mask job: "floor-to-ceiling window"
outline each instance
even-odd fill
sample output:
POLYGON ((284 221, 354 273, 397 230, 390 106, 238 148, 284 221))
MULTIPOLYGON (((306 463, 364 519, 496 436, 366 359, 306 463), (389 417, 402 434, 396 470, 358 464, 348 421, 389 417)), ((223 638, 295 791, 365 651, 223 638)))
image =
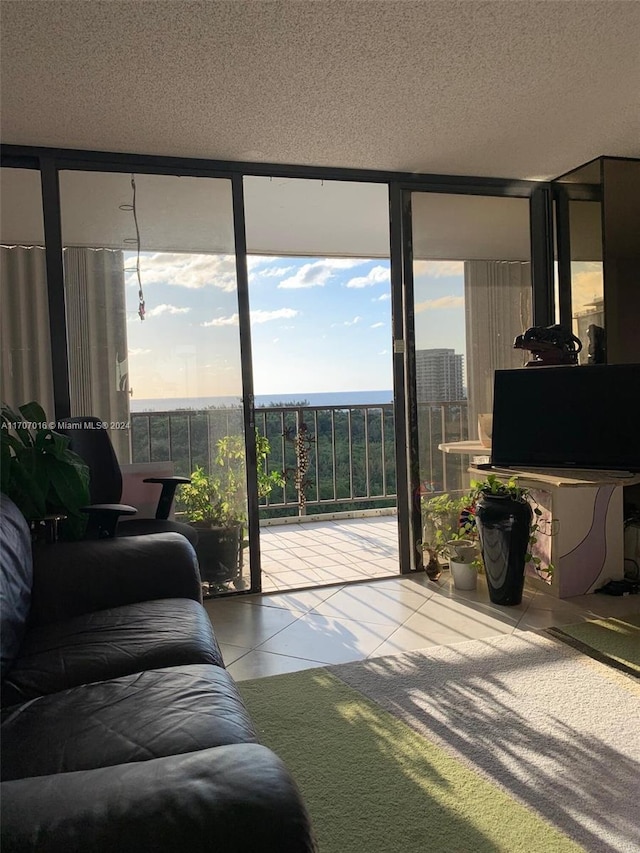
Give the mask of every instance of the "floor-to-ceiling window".
POLYGON ((280 470, 284 476, 283 486, 273 489, 261 507, 263 590, 386 576, 399 572, 396 521, 396 488, 391 347, 388 186, 384 183, 256 177, 244 177, 256 424, 269 443, 267 470, 280 470), (324 526, 331 525, 331 549, 324 541, 324 526))
MULTIPOLYGON (((47 314, 37 317, 37 347, 13 347, 14 375, 31 371, 35 352, 68 352, 68 400, 60 394, 61 370, 54 370, 30 396, 46 401, 61 414, 94 414, 107 424, 120 461, 130 475, 169 465, 176 473, 217 472, 220 450, 239 463, 232 474, 237 494, 245 504, 245 464, 252 480, 251 441, 255 425, 269 441, 269 452, 257 456, 258 474, 281 476, 247 513, 261 521, 341 512, 386 511, 406 502, 399 533, 408 530, 406 472, 414 447, 398 422, 407 392, 395 369, 406 353, 412 357, 420 436, 416 449, 423 492, 455 489, 464 482, 468 456, 442 453, 438 446, 477 438, 477 415, 491 411, 491 379, 494 368, 524 363, 526 354, 511 351, 513 338, 532 323, 528 184, 517 199, 513 183, 494 181, 496 195, 466 195, 465 180, 457 179, 457 192, 444 191, 438 178, 407 183, 407 176, 334 176, 326 170, 247 169, 241 177, 235 164, 159 163, 137 155, 11 154, 12 192, 2 198, 20 223, 24 206, 44 207, 44 233, 55 236, 59 214, 63 251, 48 250, 45 272, 60 267, 53 306, 64 290, 64 324, 54 312, 50 345, 47 314), (410 307, 396 275, 399 217, 392 198, 400 186, 409 194, 413 209, 413 232, 406 258, 413 257, 410 307), (312 394, 340 394, 326 414, 310 404, 312 394), (270 403, 284 404, 276 418, 263 417, 270 403), (13 186, 23 172, 30 189, 13 186), (60 203, 52 177, 58 168, 60 203), (23 155, 31 169, 15 168, 23 155), (300 424, 306 424, 306 443, 300 440, 300 424), (45 196, 40 196, 40 161, 45 196)), ((294 585, 355 579, 344 575, 345 562, 373 567, 374 559, 358 554, 294 585)), ((2 245, 44 249, 43 229, 6 232, 4 214, 2 245)), ((225 578, 214 593, 247 588, 249 555, 258 556, 256 527, 251 550, 244 548, 244 567, 236 585, 225 578)), ((407 541, 395 533, 393 553, 400 537, 404 571, 414 566, 406 557, 407 541)), ((11 303, 13 319, 28 316, 27 308, 11 303)))
POLYGON ((469 488, 468 464, 476 458, 489 459, 490 447, 484 434, 484 448, 479 436, 479 417, 492 412, 494 370, 523 367, 530 354, 513 348, 515 337, 532 325, 531 259, 528 198, 419 192, 411 194, 413 263, 414 374, 417 416, 420 492, 423 503, 433 496, 469 488))
POLYGON ((143 484, 144 477, 174 474, 193 477, 192 486, 179 488, 175 505, 182 518, 198 525, 202 577, 214 592, 246 587, 249 575, 248 551, 242 546, 247 534, 246 479, 242 382, 231 182, 227 179, 124 173, 66 171, 60 173, 60 187, 71 402, 71 414, 96 416, 106 425, 124 474, 124 499, 146 513, 153 512, 159 486, 143 484), (210 528, 234 524, 236 549, 208 559, 205 547, 210 528))

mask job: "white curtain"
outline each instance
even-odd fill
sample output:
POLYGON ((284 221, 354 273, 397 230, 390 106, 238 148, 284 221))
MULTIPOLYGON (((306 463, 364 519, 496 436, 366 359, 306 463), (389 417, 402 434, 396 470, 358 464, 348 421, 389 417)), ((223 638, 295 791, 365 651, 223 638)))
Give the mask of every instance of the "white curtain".
MULTIPOLYGON (((92 415, 108 422, 129 423, 129 405, 127 359, 126 311, 123 258, 122 251, 71 247, 64 250, 65 289, 71 404, 71 415, 92 415)), ((1 250, 0 309, 2 400, 14 408, 33 399, 41 404, 50 420, 54 419, 54 403, 45 256, 43 247, 3 246, 1 250)), ((119 460, 124 463, 130 461, 128 428, 109 432, 119 460)))
POLYGON ((0 397, 14 409, 27 402, 36 401, 42 405, 49 419, 54 417, 53 387, 46 273, 44 247, 2 246, 0 250, 0 328, 2 357, 0 397))
MULTIPOLYGON (((129 419, 129 403, 127 365, 126 311, 123 254, 120 250, 76 248, 71 247, 64 250, 64 261, 71 401, 71 412, 73 416, 92 415, 106 422, 128 423, 129 419)), ((120 462, 130 462, 128 429, 113 429, 109 433, 120 462)))
POLYGON ((469 432, 471 438, 477 435, 477 413, 493 412, 493 374, 496 369, 520 368, 528 359, 530 354, 513 348, 514 338, 532 325, 531 265, 525 261, 468 261, 464 263, 465 277, 465 297, 469 432))

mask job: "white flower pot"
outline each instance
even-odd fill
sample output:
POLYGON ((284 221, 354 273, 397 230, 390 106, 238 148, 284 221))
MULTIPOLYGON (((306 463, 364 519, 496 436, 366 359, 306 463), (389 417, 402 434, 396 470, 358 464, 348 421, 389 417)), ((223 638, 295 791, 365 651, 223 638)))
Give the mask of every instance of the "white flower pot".
POLYGON ((457 562, 464 563, 471 563, 475 558, 477 554, 477 546, 471 539, 454 539, 447 542, 447 552, 449 557, 457 562))
POLYGON ((461 590, 472 590, 477 588, 477 569, 474 563, 464 562, 460 562, 450 559, 449 565, 455 588, 461 590))

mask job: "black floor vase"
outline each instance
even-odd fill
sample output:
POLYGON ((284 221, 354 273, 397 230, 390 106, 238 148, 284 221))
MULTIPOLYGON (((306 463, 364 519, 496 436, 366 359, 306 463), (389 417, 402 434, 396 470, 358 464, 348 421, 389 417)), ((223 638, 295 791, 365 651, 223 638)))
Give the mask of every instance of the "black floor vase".
POLYGON ((494 603, 501 605, 517 605, 521 602, 524 583, 525 559, 528 549, 532 516, 532 509, 528 503, 514 500, 506 496, 490 495, 481 495, 476 505, 476 520, 482 557, 484 563, 490 599, 494 603))

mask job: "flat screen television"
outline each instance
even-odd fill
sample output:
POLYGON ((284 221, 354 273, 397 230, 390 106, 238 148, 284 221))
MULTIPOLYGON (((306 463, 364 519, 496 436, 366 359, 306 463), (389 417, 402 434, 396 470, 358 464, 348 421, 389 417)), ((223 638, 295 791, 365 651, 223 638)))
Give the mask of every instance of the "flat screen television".
POLYGON ((495 371, 491 458, 491 464, 496 467, 537 468, 569 468, 640 472, 640 364, 535 367, 513 370, 499 370, 495 371))

